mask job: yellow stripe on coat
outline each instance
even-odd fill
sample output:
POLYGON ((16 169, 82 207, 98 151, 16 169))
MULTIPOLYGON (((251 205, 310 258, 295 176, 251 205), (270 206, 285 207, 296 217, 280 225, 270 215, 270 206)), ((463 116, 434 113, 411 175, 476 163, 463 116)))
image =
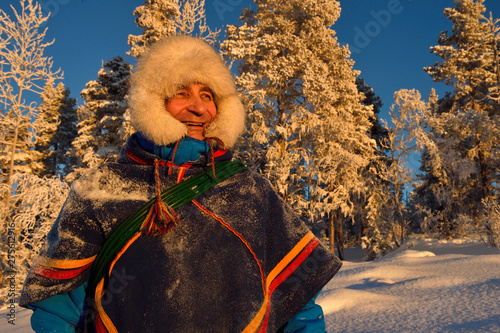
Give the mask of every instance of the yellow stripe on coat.
POLYGON ((35 265, 38 266, 61 269, 73 269, 82 267, 93 262, 97 255, 95 255, 89 258, 73 260, 55 259, 40 257, 37 259, 35 265))
POLYGON ((274 279, 280 274, 307 245, 311 240, 315 238, 314 234, 312 232, 308 232, 294 247, 273 269, 269 274, 266 279, 266 292, 264 296, 264 300, 262 305, 260 309, 256 315, 253 319, 242 332, 247 333, 256 332, 258 329, 266 313, 267 308, 269 305, 270 300, 269 295, 269 287, 274 279))

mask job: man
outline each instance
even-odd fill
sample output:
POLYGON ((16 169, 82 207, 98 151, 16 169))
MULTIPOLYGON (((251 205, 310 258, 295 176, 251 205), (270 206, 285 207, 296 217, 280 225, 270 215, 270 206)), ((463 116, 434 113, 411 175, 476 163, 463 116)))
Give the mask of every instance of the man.
POLYGON ((20 305, 33 308, 32 327, 37 331, 80 330, 106 332, 274 332, 279 330, 309 332, 324 325, 321 309, 311 301, 340 268, 340 261, 326 249, 280 199, 266 179, 236 163, 227 163, 232 157, 230 151, 244 127, 244 109, 238 97, 231 74, 217 53, 207 44, 196 38, 179 36, 163 39, 152 46, 140 59, 132 77, 129 98, 132 122, 137 132, 129 138, 117 163, 109 163, 91 171, 73 184, 71 193, 25 283, 20 305), (210 181, 194 200, 189 196, 204 180, 194 181, 201 175, 210 181), (229 168, 228 175, 220 172, 223 165, 229 168), (174 194, 164 194, 178 188, 174 194), (197 183, 184 186, 189 181, 197 183))

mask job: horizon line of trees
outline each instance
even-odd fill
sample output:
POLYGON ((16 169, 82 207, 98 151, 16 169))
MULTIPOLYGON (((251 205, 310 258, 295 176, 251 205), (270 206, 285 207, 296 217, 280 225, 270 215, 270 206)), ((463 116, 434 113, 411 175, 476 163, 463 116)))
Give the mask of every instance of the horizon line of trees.
MULTIPOLYGON (((235 155, 254 170, 268 177, 280 195, 325 243, 342 258, 344 245, 361 244, 370 260, 402 244, 410 232, 423 232, 447 238, 478 234, 491 246, 499 247, 500 235, 499 181, 500 173, 500 92, 499 20, 485 14, 484 0, 455 0, 456 7, 444 9, 445 16, 453 22, 453 31, 443 31, 431 51, 442 59, 424 70, 436 81, 450 85, 451 91, 441 98, 432 91, 426 102, 417 90, 395 91, 389 122, 378 119, 382 101, 354 68, 348 45, 340 45, 332 28, 340 15, 339 1, 295 0, 260 0, 242 13, 239 25, 227 26, 222 41, 220 31, 206 26, 204 0, 146 0, 134 12, 136 23, 144 32, 139 36, 129 36, 130 56, 140 57, 145 47, 163 37, 174 34, 197 35, 218 48, 235 73, 235 79, 248 113, 247 127, 235 150, 235 155), (407 160, 415 153, 421 154, 421 168, 414 176, 407 160)), ((53 70, 53 62, 43 51, 55 41, 45 42, 45 31, 39 28, 49 17, 43 15, 39 4, 32 0, 20 0, 22 10, 10 16, 0 10, 0 159, 1 217, 0 262, 5 276, 10 271, 26 272, 66 197, 71 183, 83 173, 101 163, 115 161, 126 138, 134 131, 129 124, 126 99, 129 79, 133 67, 120 56, 104 61, 95 78, 80 92, 84 102, 80 106, 64 85, 61 70, 53 70), (17 258, 11 259, 8 251, 14 238, 17 258), (39 95, 40 105, 34 102, 39 95)))

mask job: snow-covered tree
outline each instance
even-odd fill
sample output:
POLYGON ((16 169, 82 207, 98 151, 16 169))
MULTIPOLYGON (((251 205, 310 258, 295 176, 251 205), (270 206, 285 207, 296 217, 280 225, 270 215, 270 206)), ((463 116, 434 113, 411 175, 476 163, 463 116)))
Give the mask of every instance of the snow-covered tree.
POLYGON ((422 129, 422 121, 424 114, 427 110, 427 105, 421 98, 420 92, 413 90, 407 90, 403 89, 394 94, 394 103, 391 107, 389 114, 392 124, 390 125, 384 120, 384 126, 388 132, 388 137, 385 143, 386 148, 389 153, 389 162, 387 168, 384 173, 384 177, 390 185, 392 195, 387 208, 392 213, 387 215, 388 223, 392 230, 393 239, 398 246, 404 241, 406 234, 406 230, 408 223, 405 205, 402 199, 404 194, 403 191, 409 185, 412 180, 412 171, 408 164, 409 159, 411 155, 418 152, 418 145, 421 141, 422 129))
MULTIPOLYGON (((16 272, 16 290, 20 291, 23 283, 34 259, 37 255, 44 241, 47 234, 60 211, 66 199, 69 192, 69 186, 58 178, 54 177, 42 177, 27 173, 23 174, 19 173, 14 175, 14 180, 17 185, 16 192, 12 199, 15 210, 15 214, 12 218, 12 224, 16 226, 15 231, 9 234, 11 240, 15 238, 15 243, 16 249, 15 254, 16 258, 10 262, 14 266, 9 269, 16 272)), ((10 285, 0 288, 0 297, 6 300, 10 285)), ((10 228, 9 232, 15 229, 10 228)))
POLYGON ((51 162, 54 149, 52 146, 52 139, 55 135, 59 122, 59 115, 63 97, 64 87, 63 82, 59 83, 57 87, 54 86, 54 80, 48 80, 44 88, 44 92, 40 96, 42 102, 37 109, 38 115, 34 121, 33 126, 36 132, 35 135, 36 140, 35 149, 38 155, 35 161, 32 164, 36 166, 32 168, 34 173, 38 175, 49 173, 55 174, 55 170, 56 164, 51 162))
POLYGON ((76 106, 77 102, 75 98, 70 97, 70 92, 69 88, 65 88, 63 95, 63 98, 59 116, 59 125, 53 139, 53 146, 54 148, 52 165, 56 166, 55 173, 50 173, 50 175, 55 175, 60 174, 64 176, 71 172, 73 167, 76 162, 74 157, 71 153, 73 140, 77 137, 77 130, 76 126, 77 122, 76 106))
POLYGON ((114 161, 118 157, 120 150, 124 143, 123 129, 126 125, 124 117, 127 107, 125 98, 128 90, 128 81, 130 77, 132 66, 120 56, 116 56, 105 62, 98 74, 98 79, 86 83, 86 89, 82 90, 81 95, 84 99, 84 104, 77 109, 78 119, 78 136, 73 142, 74 153, 79 159, 78 167, 83 168, 88 168, 107 161, 114 161))
POLYGON ((136 21, 138 27, 143 29, 142 35, 129 35, 128 42, 132 49, 127 54, 138 57, 142 54, 147 46, 157 41, 163 37, 178 34, 195 35, 213 44, 216 42, 219 30, 212 31, 206 23, 205 6, 205 0, 146 0, 142 6, 137 7, 134 11, 134 15, 137 16, 136 21))
POLYGON ((442 82, 453 87, 453 93, 445 97, 447 103, 439 103, 444 107, 446 112, 469 108, 489 110, 498 113, 499 109, 498 103, 493 103, 489 95, 491 88, 497 87, 500 81, 499 58, 498 28, 495 21, 484 16, 485 11, 484 0, 455 0, 456 8, 445 8, 444 14, 453 24, 452 35, 445 31, 440 34, 437 46, 432 46, 430 51, 443 59, 424 70, 437 82, 442 82))
POLYGON ((456 221, 465 220, 459 216, 466 216, 477 224, 484 214, 483 200, 499 200, 499 180, 500 157, 499 153, 500 139, 500 105, 497 96, 500 85, 499 55, 498 20, 494 20, 491 15, 487 18, 483 15, 486 10, 483 0, 456 0, 456 8, 445 8, 445 14, 453 23, 453 33, 442 32, 437 45, 430 49, 443 60, 425 69, 437 82, 443 82, 451 86, 453 90, 434 103, 434 112, 427 118, 426 123, 434 134, 431 138, 440 154, 429 154, 429 164, 441 178, 426 177, 420 185, 421 192, 429 193, 428 189, 437 186, 441 190, 446 186, 454 191, 439 192, 443 200, 440 212, 449 212, 456 221), (460 203, 456 202, 456 197, 460 197, 460 203), (453 206, 454 201, 458 209, 453 206))
POLYGON ((69 152, 72 142, 76 135, 76 99, 69 97, 70 93, 69 89, 65 88, 62 82, 55 87, 53 80, 49 80, 45 87, 44 92, 41 96, 42 102, 38 108, 38 115, 33 124, 36 139, 35 150, 40 156, 38 161, 38 168, 35 173, 42 176, 46 175, 67 174, 68 170, 72 167, 69 152))
POLYGON ((500 202, 492 200, 490 198, 483 200, 482 203, 485 209, 485 213, 479 223, 487 230, 487 238, 488 242, 491 246, 499 248, 500 246, 500 202))
POLYGON ((353 233, 358 234, 360 240, 367 236, 367 228, 370 220, 375 221, 381 213, 387 202, 390 193, 388 185, 383 175, 383 170, 385 170, 389 162, 386 155, 387 151, 384 142, 386 142, 388 137, 388 131, 382 125, 379 116, 383 104, 380 97, 376 95, 372 88, 366 84, 364 79, 357 77, 356 82, 358 90, 363 93, 365 97, 362 102, 364 105, 373 107, 373 116, 370 117, 371 127, 369 136, 377 142, 377 148, 375 152, 377 158, 371 160, 369 164, 363 173, 363 177, 366 182, 366 189, 363 194, 359 193, 352 196, 351 201, 353 201, 355 209, 354 225, 350 226, 354 228, 353 233))
POLYGON ((238 155, 269 178, 280 195, 301 215, 316 221, 328 218, 330 222, 330 240, 333 247, 334 222, 338 231, 336 238, 342 239, 341 216, 352 212, 351 193, 361 190, 363 181, 360 176, 360 170, 366 166, 373 154, 375 144, 369 137, 370 122, 369 117, 373 115, 372 109, 362 104, 364 97, 356 88, 356 75, 348 48, 339 45, 332 27, 341 13, 338 1, 293 1, 259 0, 255 11, 246 9, 241 17, 243 26, 227 26, 228 39, 222 43, 221 48, 226 57, 237 65, 238 75, 235 82, 244 94, 244 101, 248 108, 249 117, 248 126, 237 151, 238 155))
POLYGON ((140 35, 129 35, 128 40, 128 44, 132 47, 128 54, 136 57, 140 56, 148 45, 157 41, 164 36, 168 36, 175 33, 175 18, 180 15, 178 0, 146 0, 143 5, 136 8, 133 13, 136 17, 135 21, 138 27, 143 29, 143 33, 140 35))
POLYGON ((175 20, 176 34, 197 36, 209 43, 213 45, 217 42, 217 38, 221 30, 217 29, 212 31, 206 22, 205 5, 205 0, 179 0, 180 10, 180 16, 175 20))
POLYGON ((46 30, 39 31, 40 26, 47 21, 48 17, 43 15, 40 5, 32 0, 20 0, 21 11, 19 13, 12 5, 13 18, 0 9, 0 83, 0 106, 2 110, 2 139, 3 153, 2 169, 4 170, 2 182, 8 184, 9 190, 3 194, 5 205, 9 206, 12 187, 12 176, 15 171, 30 171, 30 162, 32 158, 29 151, 33 144, 30 135, 31 120, 36 114, 36 105, 31 96, 42 94, 45 82, 50 79, 60 79, 59 71, 52 71, 52 58, 44 56, 45 48, 49 46, 54 42, 44 42, 46 30))
MULTIPOLYGON (((41 94, 46 81, 52 79, 61 79, 60 71, 53 71, 51 58, 44 56, 45 47, 51 46, 52 42, 44 42, 46 30, 39 31, 41 26, 49 18, 43 14, 39 4, 30 0, 20 0, 20 12, 11 6, 13 13, 12 18, 0 9, 0 108, 1 112, 0 123, 0 149, 2 204, 0 220, 0 265, 3 272, 11 271, 16 268, 9 265, 9 258, 7 248, 10 230, 6 226, 12 226, 12 232, 17 238, 20 228, 12 218, 15 206, 12 201, 12 195, 15 185, 15 176, 20 172, 31 172, 30 164, 33 159, 33 139, 32 120, 36 115, 36 96, 41 94)), ((0 278, 0 285, 3 285, 3 274, 0 278)))

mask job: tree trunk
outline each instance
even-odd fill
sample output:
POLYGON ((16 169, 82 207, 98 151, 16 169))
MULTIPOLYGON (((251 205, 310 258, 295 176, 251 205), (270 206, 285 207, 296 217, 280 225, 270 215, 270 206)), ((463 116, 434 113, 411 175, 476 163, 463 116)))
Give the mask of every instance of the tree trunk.
POLYGON ((10 159, 9 164, 9 170, 6 182, 8 189, 6 194, 5 201, 6 214, 9 214, 9 209, 11 197, 12 189, 11 179, 13 174, 14 163, 15 157, 16 148, 19 134, 19 128, 21 121, 21 112, 20 107, 22 100, 23 90, 20 86, 18 97, 17 95, 17 105, 13 106, 14 108, 14 113, 17 117, 17 121, 16 125, 14 129, 14 136, 12 146, 10 159))
POLYGON ((361 225, 359 237, 361 239, 366 236, 367 232, 367 222, 365 218, 363 216, 361 219, 361 225))
POLYGON ((339 259, 344 260, 344 250, 343 235, 343 231, 341 214, 338 211, 335 215, 335 219, 337 223, 336 232, 336 245, 339 259))
POLYGON ((5 199, 5 203, 6 213, 8 213, 8 209, 10 205, 11 194, 12 190, 11 180, 13 173, 14 164, 16 147, 17 146, 18 134, 18 127, 17 124, 14 130, 14 135, 11 152, 10 157, 9 165, 9 169, 7 177, 7 185, 8 187, 5 199))
POLYGON ((333 213, 330 213, 329 230, 329 241, 330 249, 333 253, 334 251, 334 247, 335 243, 334 238, 335 232, 334 217, 333 213))

